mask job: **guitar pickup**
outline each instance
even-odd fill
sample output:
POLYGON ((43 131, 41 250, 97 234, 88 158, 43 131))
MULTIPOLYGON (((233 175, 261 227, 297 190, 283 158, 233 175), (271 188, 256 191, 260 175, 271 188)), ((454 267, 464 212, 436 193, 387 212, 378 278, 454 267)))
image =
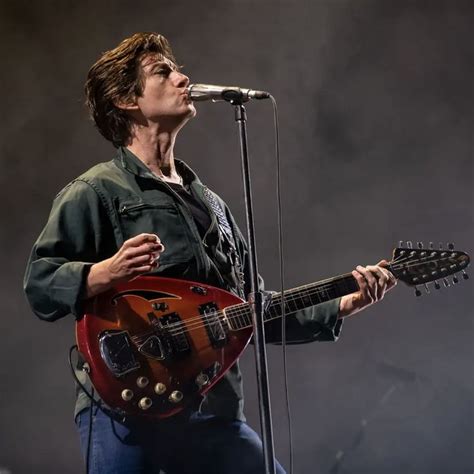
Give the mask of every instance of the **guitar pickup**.
POLYGON ((182 321, 180 317, 177 313, 170 313, 159 318, 161 329, 161 333, 164 337, 171 352, 175 355, 184 355, 190 352, 190 345, 185 324, 182 321))
POLYGON ((199 306, 199 311, 201 315, 210 341, 211 341, 212 347, 216 348, 221 348, 227 344, 227 333, 219 314, 218 306, 213 301, 199 306))

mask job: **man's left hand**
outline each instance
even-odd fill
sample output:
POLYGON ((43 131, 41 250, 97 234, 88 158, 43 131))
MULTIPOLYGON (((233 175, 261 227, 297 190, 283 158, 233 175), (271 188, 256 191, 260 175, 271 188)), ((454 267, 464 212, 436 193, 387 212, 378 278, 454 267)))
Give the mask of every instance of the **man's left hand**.
POLYGON ((365 267, 361 266, 357 266, 351 273, 357 281, 360 289, 359 291, 342 297, 339 309, 339 317, 344 317, 349 316, 383 299, 385 293, 394 287, 397 283, 396 278, 385 268, 388 264, 387 260, 382 260, 376 265, 370 265, 365 267))

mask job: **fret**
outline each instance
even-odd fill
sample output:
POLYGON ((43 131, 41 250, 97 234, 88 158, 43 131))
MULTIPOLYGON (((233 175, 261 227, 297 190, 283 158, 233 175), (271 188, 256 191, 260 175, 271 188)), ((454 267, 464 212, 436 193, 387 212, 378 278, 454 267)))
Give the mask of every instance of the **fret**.
POLYGON ((325 301, 330 301, 328 300, 332 299, 329 293, 330 288, 328 289, 323 287, 322 289, 321 287, 321 292, 322 300, 325 301))
POLYGON ((325 301, 325 300, 320 293, 314 290, 314 288, 311 290, 307 290, 310 292, 311 296, 311 300, 313 305, 316 305, 321 303, 325 301))
MULTIPOLYGON (((292 289, 284 292, 285 306, 285 314, 291 314, 303 309, 311 307, 337 298, 359 290, 357 282, 351 274, 341 275, 341 276, 292 289)), ((247 303, 243 303, 227 309, 228 318, 232 321, 232 325, 236 330, 251 326, 252 324, 250 308, 247 303)), ((264 316, 265 321, 276 319, 281 317, 281 293, 276 293, 272 295, 272 299, 264 316)))
POLYGON ((252 318, 251 311, 249 306, 248 305, 245 309, 245 311, 244 318, 243 316, 245 326, 243 327, 247 327, 252 325, 252 318))
POLYGON ((228 317, 232 320, 232 324, 235 328, 236 329, 241 329, 245 327, 247 325, 244 317, 244 313, 247 309, 247 308, 246 304, 240 304, 236 306, 229 308, 231 311, 228 310, 228 317))
POLYGON ((310 306, 314 305, 314 301, 313 298, 312 298, 308 287, 306 287, 303 291, 302 293, 301 300, 304 307, 310 306))
POLYGON ((225 309, 225 313, 227 318, 228 323, 231 329, 234 330, 238 329, 236 324, 236 320, 234 315, 235 311, 235 307, 231 307, 225 309))
POLYGON ((246 308, 242 308, 239 314, 239 318, 241 323, 241 326, 242 328, 247 326, 248 324, 247 317, 246 319, 248 308, 249 307, 244 307, 246 308))
POLYGON ((235 308, 237 309, 233 311, 232 318, 233 322, 235 325, 237 329, 241 329, 241 324, 239 316, 240 308, 235 308))
POLYGON ((276 297, 272 298, 272 302, 269 307, 266 313, 266 318, 268 319, 272 319, 277 318, 280 316, 281 302, 281 296, 274 296, 276 297))
POLYGON ((286 311, 288 307, 288 312, 293 312, 298 311, 300 307, 298 305, 296 300, 295 299, 294 295, 291 295, 291 297, 286 299, 285 302, 285 309, 286 311))

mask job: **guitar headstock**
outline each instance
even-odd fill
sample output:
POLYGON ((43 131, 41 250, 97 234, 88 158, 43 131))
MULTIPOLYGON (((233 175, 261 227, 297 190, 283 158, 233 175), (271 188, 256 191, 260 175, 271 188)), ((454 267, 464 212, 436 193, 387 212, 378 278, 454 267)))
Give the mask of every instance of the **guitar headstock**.
MULTIPOLYGON (((407 247, 400 246, 393 251, 393 258, 388 267, 395 277, 410 286, 425 285, 428 292, 428 283, 433 282, 436 289, 440 288, 439 280, 442 280, 445 286, 450 286, 447 276, 454 275, 451 282, 454 284, 460 282, 456 273, 461 272, 463 279, 469 279, 468 275, 465 271, 470 262, 470 257, 464 252, 455 250, 453 244, 448 244, 447 248, 443 249, 441 243, 438 250, 434 250, 432 242, 425 250, 422 243, 418 241, 417 248, 413 248, 411 242, 407 242, 407 247)), ((418 297, 421 293, 417 288, 415 293, 418 297)))

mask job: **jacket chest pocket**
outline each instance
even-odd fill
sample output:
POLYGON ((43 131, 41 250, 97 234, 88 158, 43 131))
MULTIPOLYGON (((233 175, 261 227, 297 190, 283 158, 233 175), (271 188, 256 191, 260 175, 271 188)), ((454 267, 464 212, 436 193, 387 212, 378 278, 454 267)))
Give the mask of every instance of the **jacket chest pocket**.
POLYGON ((158 235, 160 239, 165 247, 165 251, 160 255, 160 264, 169 264, 188 261, 193 255, 188 226, 180 212, 174 204, 127 203, 122 202, 118 206, 118 214, 122 233, 125 241, 141 233, 152 233, 158 235))

